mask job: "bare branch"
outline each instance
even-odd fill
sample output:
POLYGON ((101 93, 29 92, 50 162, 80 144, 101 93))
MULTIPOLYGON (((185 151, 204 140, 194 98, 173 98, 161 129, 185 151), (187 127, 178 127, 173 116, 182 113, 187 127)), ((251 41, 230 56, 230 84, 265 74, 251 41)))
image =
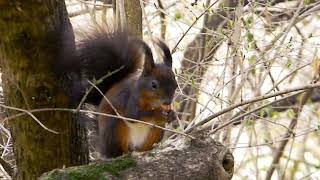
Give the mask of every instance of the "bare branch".
MULTIPOLYGON (((5 120, 8 120, 13 119, 26 114, 29 114, 37 112, 56 111, 64 111, 69 112, 76 113, 77 111, 83 113, 92 113, 90 114, 105 116, 110 117, 127 120, 127 121, 140 123, 143 124, 153 127, 154 127, 167 131, 182 135, 187 137, 191 139, 195 139, 193 136, 186 134, 185 133, 170 129, 147 122, 139 120, 117 115, 110 114, 98 112, 87 110, 83 110, 63 108, 42 108, 40 109, 34 109, 27 111, 23 111, 23 113, 21 113, 11 116, 5 118, 5 120)), ((13 107, 11 107, 0 104, 0 108, 1 107, 8 109, 16 109, 13 107)))
POLYGON ((248 104, 253 103, 266 99, 284 94, 286 94, 292 92, 304 90, 311 89, 315 88, 320 87, 320 83, 315 83, 317 84, 312 84, 298 87, 280 91, 271 94, 265 95, 264 95, 248 100, 243 101, 230 106, 202 120, 190 128, 185 130, 185 133, 189 133, 190 132, 194 129, 208 122, 214 118, 215 118, 238 107, 248 104))
MULTIPOLYGON (((278 164, 285 148, 289 140, 289 139, 282 141, 279 146, 276 150, 273 156, 273 160, 271 165, 270 165, 266 175, 265 180, 270 180, 275 169, 275 165, 278 164)), ((296 126, 301 112, 303 107, 312 93, 312 89, 310 90, 309 90, 304 94, 302 99, 301 99, 299 107, 295 108, 294 109, 294 117, 291 121, 289 127, 291 130, 295 129, 296 126)), ((290 137, 292 133, 288 131, 287 130, 285 137, 285 138, 290 137)))

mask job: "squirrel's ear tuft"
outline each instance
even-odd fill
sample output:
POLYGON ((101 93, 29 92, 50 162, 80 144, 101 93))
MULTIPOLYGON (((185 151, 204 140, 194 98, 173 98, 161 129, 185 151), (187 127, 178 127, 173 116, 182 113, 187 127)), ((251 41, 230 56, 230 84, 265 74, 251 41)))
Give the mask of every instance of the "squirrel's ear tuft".
POLYGON ((145 53, 144 64, 143 74, 146 75, 151 73, 153 68, 154 68, 155 65, 154 62, 152 55, 151 57, 146 54, 145 53))
POLYGON ((130 40, 132 44, 133 42, 139 49, 143 51, 144 55, 144 64, 143 75, 147 75, 151 73, 152 69, 155 67, 155 63, 154 61, 152 52, 150 48, 143 40, 135 38, 134 38, 130 40))
POLYGON ((143 74, 146 75, 146 74, 150 74, 155 65, 152 52, 149 46, 142 41, 141 40, 142 44, 142 47, 144 51, 144 65, 143 74))
POLYGON ((163 52, 163 60, 164 64, 170 67, 172 67, 172 58, 170 50, 168 46, 162 41, 158 39, 157 38, 156 42, 159 47, 163 52))

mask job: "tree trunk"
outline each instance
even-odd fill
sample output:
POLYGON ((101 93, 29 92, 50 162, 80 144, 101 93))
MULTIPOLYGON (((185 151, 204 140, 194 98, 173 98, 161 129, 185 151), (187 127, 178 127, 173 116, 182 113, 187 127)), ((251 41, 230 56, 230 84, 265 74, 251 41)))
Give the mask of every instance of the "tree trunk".
POLYGON ((136 36, 142 38, 142 11, 139 0, 129 0, 131 1, 125 0, 125 10, 127 22, 128 29, 129 29, 131 33, 132 33, 136 36))
POLYGON ((170 146, 163 149, 157 148, 152 151, 137 154, 135 153, 131 156, 123 156, 116 159, 96 162, 88 165, 54 170, 41 176, 40 179, 50 179, 54 180, 67 179, 105 179, 144 180, 152 179, 153 180, 201 180, 205 179, 210 180, 227 180, 232 178, 234 169, 234 163, 233 156, 227 148, 221 144, 213 140, 206 134, 202 132, 197 132, 195 140, 191 140, 181 137, 170 143, 174 148, 170 147, 170 146))
POLYGON ((122 28, 128 29, 131 34, 138 37, 142 38, 142 11, 140 3, 140 0, 113 0, 113 9, 115 13, 114 13, 117 25, 121 27, 122 28), (123 5, 123 11, 121 8, 123 5))
MULTIPOLYGON (((69 107, 68 99, 66 97, 60 83, 56 78, 52 69, 52 65, 57 57, 53 50, 53 45, 48 42, 50 38, 49 33, 67 27, 71 29, 68 33, 73 33, 70 24, 65 6, 64 1, 48 0, 39 1, 23 0, 12 1, 0 0, 0 63, 3 74, 3 84, 5 95, 6 105, 27 110, 41 108, 69 107)), ((88 161, 87 155, 83 151, 84 143, 86 138, 80 138, 76 136, 86 136, 82 129, 78 130, 74 121, 71 113, 53 111, 34 114, 43 125, 52 130, 58 132, 58 134, 50 132, 42 127, 29 115, 21 116, 9 121, 13 138, 14 150, 16 160, 17 170, 15 178, 24 180, 35 179, 44 172, 48 171, 54 168, 59 168, 84 163, 88 161)), ((16 114, 18 111, 10 110, 10 115, 16 114)))

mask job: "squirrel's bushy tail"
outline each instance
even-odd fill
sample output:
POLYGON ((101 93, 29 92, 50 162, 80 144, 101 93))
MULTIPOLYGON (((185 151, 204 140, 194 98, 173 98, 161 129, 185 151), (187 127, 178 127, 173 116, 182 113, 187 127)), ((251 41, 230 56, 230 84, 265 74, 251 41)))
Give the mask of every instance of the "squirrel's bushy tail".
MULTIPOLYGON (((81 73, 83 77, 87 82, 83 82, 83 84, 87 89, 91 86, 88 81, 88 80, 92 82, 95 81, 98 88, 104 93, 112 86, 116 83, 127 77, 138 69, 141 64, 142 57, 141 47, 137 46, 131 39, 126 31, 121 31, 117 31, 109 32, 97 32, 87 37, 78 44, 77 57, 80 61, 80 65, 81 73)), ((103 97, 100 92, 93 88, 88 95, 85 102, 91 103, 96 105, 100 103, 100 102, 103 97)))
MULTIPOLYGON (((64 57, 62 61, 58 66, 58 67, 62 73, 66 74, 66 79, 64 83, 68 88, 67 93, 70 97, 73 104, 78 104, 91 86, 89 82, 96 83, 96 85, 104 94, 112 86, 116 83, 127 77, 130 74, 134 72, 141 66, 143 53, 139 44, 135 44, 136 41, 131 38, 126 31, 115 30, 115 31, 96 32, 86 36, 86 37, 77 44, 76 50, 63 55, 64 57)), ((98 105, 103 97, 94 87, 87 96, 85 102, 98 105)))

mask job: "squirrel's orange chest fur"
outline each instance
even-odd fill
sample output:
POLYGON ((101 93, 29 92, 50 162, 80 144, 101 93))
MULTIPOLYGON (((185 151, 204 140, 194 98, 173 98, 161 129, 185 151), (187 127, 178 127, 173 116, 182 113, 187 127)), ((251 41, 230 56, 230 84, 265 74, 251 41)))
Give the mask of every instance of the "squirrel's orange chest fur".
POLYGON ((127 153, 129 151, 144 151, 149 150, 152 148, 153 144, 159 141, 161 136, 161 129, 152 127, 148 125, 140 123, 136 123, 126 122, 122 121, 122 122, 118 124, 117 130, 117 134, 122 138, 119 138, 119 144, 121 144, 121 148, 123 152, 127 153))

